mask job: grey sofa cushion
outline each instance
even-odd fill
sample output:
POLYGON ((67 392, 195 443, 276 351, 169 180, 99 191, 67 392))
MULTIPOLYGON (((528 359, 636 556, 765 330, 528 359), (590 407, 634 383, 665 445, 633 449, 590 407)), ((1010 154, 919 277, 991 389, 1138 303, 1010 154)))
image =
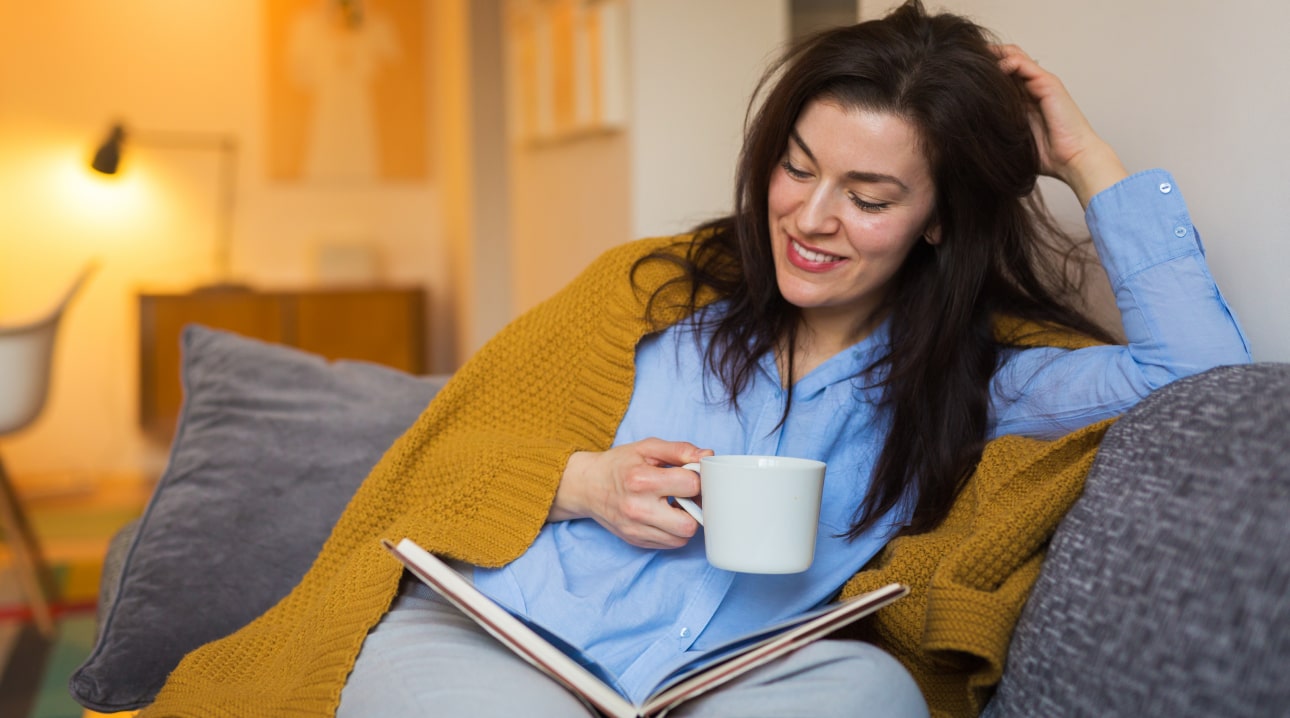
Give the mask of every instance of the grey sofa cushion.
POLYGON ((100 617, 100 633, 92 653, 70 678, 71 694, 86 707, 105 712, 135 709, 149 702, 185 653, 200 645, 237 630, 285 595, 303 576, 354 491, 387 448, 417 418, 444 380, 415 377, 363 362, 330 362, 302 352, 195 326, 182 334, 184 403, 168 464, 137 530, 100 617))
POLYGON ((1174 383, 1147 398, 1112 427, 1091 470, 1083 496, 1061 524, 1013 638, 1004 678, 984 715, 988 718, 1044 716, 1193 716, 1220 717, 1290 715, 1290 504, 1290 363, 1221 368, 1174 383))

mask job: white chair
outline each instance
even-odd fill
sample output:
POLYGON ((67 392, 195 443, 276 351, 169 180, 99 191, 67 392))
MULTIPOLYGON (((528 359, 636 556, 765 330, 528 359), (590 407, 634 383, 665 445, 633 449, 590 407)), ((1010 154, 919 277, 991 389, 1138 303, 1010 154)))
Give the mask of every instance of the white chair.
MULTIPOLYGON (((39 416, 47 398, 55 339, 60 322, 69 304, 94 271, 96 265, 90 264, 81 273, 51 312, 42 318, 19 326, 0 326, 0 438, 15 433, 29 425, 39 416)), ((52 577, 24 511, 0 457, 0 526, 3 530, 5 542, 9 544, 21 585, 30 605, 37 628, 47 636, 53 632, 52 604, 54 593, 52 577)))

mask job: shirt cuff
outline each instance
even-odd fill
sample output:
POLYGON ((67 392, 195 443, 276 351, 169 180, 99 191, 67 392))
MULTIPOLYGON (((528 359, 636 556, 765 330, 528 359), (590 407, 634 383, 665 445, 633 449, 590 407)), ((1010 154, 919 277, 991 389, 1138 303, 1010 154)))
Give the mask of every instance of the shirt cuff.
POLYGON ((1107 272, 1112 287, 1118 291, 1126 279, 1148 268, 1185 256, 1203 253, 1197 233, 1189 215, 1185 201, 1171 174, 1164 170, 1154 169, 1132 175, 1093 196, 1085 213, 1085 218, 1100 259, 1107 272))

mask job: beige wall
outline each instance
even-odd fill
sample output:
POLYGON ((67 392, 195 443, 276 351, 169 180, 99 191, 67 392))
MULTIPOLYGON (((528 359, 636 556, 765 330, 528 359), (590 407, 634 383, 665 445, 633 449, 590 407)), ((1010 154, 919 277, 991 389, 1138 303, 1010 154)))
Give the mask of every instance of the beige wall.
MULTIPOLYGON (((382 255, 386 280, 427 285, 432 295, 432 369, 451 369, 457 354, 454 327, 449 238, 468 239, 469 221, 451 226, 440 213, 440 187, 433 182, 351 186, 271 185, 263 173, 261 4, 258 0, 182 3, 158 0, 106 3, 93 0, 0 1, 0 205, 0 323, 32 316, 48 306, 84 261, 99 256, 103 267, 71 310, 60 337, 51 400, 36 426, 3 443, 4 459, 15 474, 74 474, 156 467, 165 459, 161 448, 147 446, 136 429, 137 333, 134 294, 138 289, 187 289, 210 278, 217 186, 215 153, 137 147, 130 152, 128 170, 111 182, 91 175, 84 164, 111 120, 119 117, 141 129, 236 132, 242 144, 233 261, 238 276, 266 288, 310 282, 313 252, 320 241, 357 240, 373 243, 382 255)), ((439 16, 465 0, 432 0, 427 32, 433 41, 436 80, 464 65, 466 44, 451 45, 439 16)), ((436 117, 436 162, 446 162, 442 147, 457 143, 462 128, 436 117)), ((431 112, 452 114, 441 102, 431 112)))
POLYGON ((684 231, 699 222, 728 212, 732 205, 732 181, 747 100, 766 63, 788 35, 788 9, 784 0, 629 0, 624 3, 627 19, 627 125, 619 132, 581 136, 534 146, 514 144, 510 156, 515 311, 523 311, 562 287, 603 250, 634 238, 684 231))
MULTIPOLYGON (((1256 360, 1290 361, 1290 251, 1284 217, 1290 182, 1285 166, 1290 154, 1290 98, 1286 78, 1290 76, 1290 52, 1286 52, 1283 28, 1290 24, 1290 5, 1270 0, 1235 0, 1223 4, 1202 0, 1087 0, 1079 3, 1029 0, 941 0, 927 5, 966 14, 996 31, 1005 42, 1016 42, 1062 78, 1100 133, 1116 147, 1131 172, 1162 166, 1175 174, 1205 244, 1210 267, 1247 332, 1256 360)), ((1079 222, 1078 206, 1070 192, 1051 183, 1048 194, 1069 218, 1079 222)), ((895 3, 885 0, 864 0, 865 17, 877 17, 895 3)))
POLYGON ((728 213, 733 207, 733 180, 748 99, 759 77, 789 36, 788 4, 782 0, 639 0, 632 5, 631 27, 633 80, 632 89, 633 119, 631 140, 632 234, 642 236, 683 232, 698 223, 728 213))
POLYGON ((515 313, 525 311, 558 290, 604 250, 631 238, 628 139, 623 133, 592 135, 560 144, 538 147, 515 147, 511 155, 512 238, 513 304, 515 313))

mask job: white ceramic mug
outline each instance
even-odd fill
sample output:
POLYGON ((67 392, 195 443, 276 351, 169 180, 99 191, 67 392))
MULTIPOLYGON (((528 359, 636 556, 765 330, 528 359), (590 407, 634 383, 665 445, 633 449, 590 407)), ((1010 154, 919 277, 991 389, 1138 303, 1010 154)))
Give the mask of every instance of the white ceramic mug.
POLYGON ((690 499, 674 497, 678 504, 704 526, 706 557, 713 566, 731 571, 770 574, 798 573, 809 568, 813 560, 826 464, 820 461, 787 457, 744 455, 717 455, 684 466, 701 474, 702 509, 690 499))

